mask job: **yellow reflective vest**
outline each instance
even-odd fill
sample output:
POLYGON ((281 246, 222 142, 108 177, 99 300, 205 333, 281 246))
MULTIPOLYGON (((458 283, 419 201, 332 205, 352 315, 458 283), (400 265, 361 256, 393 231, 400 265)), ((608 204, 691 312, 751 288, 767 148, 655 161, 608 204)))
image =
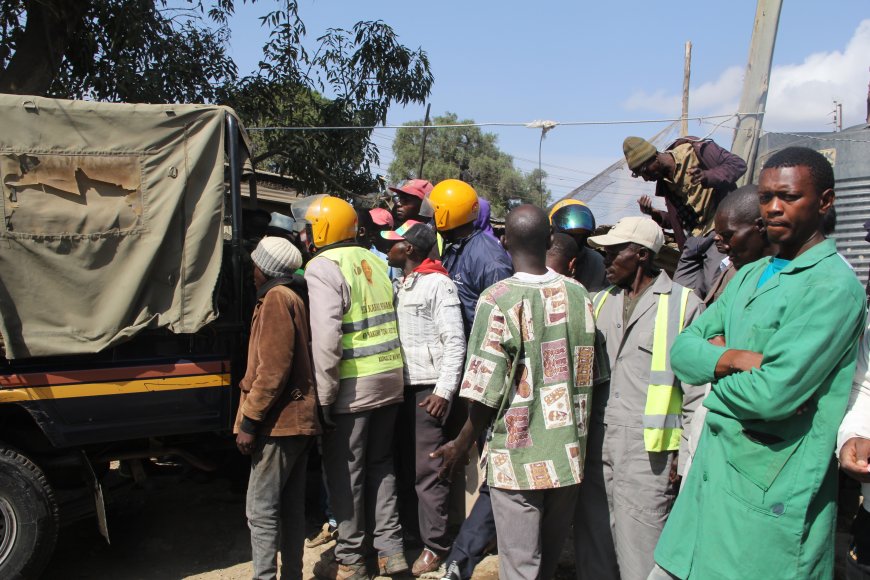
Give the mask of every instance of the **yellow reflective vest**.
MULTIPOLYGON (((678 300, 671 302, 671 294, 659 294, 653 337, 650 378, 643 420, 645 449, 652 452, 679 450, 682 430, 682 410, 683 396, 682 389, 674 386, 675 378, 669 362, 669 347, 683 329, 690 289, 680 287, 681 291, 678 300)), ((594 313, 596 320, 607 297, 612 294, 615 287, 611 287, 598 293, 593 300, 594 313)))
MULTIPOLYGON (((350 306, 342 319, 342 358, 340 364, 340 379, 368 376, 403 367, 393 299, 392 287, 383 261, 369 251, 354 245, 324 250, 317 256, 327 258, 337 264, 350 290, 350 306)), ((316 300, 317 296, 311 296, 310 300, 316 300)))

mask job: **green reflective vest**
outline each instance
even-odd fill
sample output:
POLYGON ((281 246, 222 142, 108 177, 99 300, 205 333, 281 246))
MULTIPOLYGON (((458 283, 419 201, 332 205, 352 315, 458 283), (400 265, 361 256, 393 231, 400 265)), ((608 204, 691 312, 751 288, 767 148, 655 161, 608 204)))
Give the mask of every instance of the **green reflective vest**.
MULTIPOLYGON (((669 347, 684 327, 685 316, 690 289, 674 286, 681 289, 679 300, 672 302, 669 294, 659 294, 653 336, 650 378, 643 420, 645 449, 652 452, 679 450, 682 429, 682 389, 674 385, 676 379, 669 363, 669 347)), ((604 303, 614 286, 598 293, 593 300, 595 317, 597 318, 604 303)))
MULTIPOLYGON (((338 265, 350 290, 350 306, 342 319, 342 358, 340 364, 340 379, 368 376, 403 367, 391 284, 383 261, 366 249, 354 246, 323 250, 317 257, 325 257, 338 265)), ((311 296, 311 300, 316 300, 317 296, 311 296)))

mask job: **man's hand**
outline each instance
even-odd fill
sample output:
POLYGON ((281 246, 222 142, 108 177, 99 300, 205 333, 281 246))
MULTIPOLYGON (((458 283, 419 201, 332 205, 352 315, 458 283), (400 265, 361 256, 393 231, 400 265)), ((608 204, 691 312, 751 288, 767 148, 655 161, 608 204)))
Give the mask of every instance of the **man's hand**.
POLYGON ((709 339, 708 342, 712 345, 722 347, 726 347, 726 342, 725 337, 721 335, 717 335, 709 339))
POLYGON ((437 395, 431 394, 424 399, 418 406, 425 409, 432 417, 439 419, 446 414, 448 406, 448 401, 445 399, 437 395))
POLYGON ((746 372, 755 369, 759 369, 763 359, 763 355, 752 351, 735 349, 726 350, 717 362, 714 373, 716 378, 721 378, 739 372, 746 372))
POLYGON ((430 454, 430 458, 442 458, 442 465, 438 473, 439 478, 449 482, 454 471, 459 469, 469 463, 468 454, 470 449, 460 449, 456 444, 455 440, 451 440, 430 454))
POLYGON ((868 458, 870 458, 870 439, 866 439, 861 437, 852 437, 845 442, 840 452, 839 460, 841 469, 848 475, 859 482, 866 483, 870 483, 870 465, 868 465, 868 458))
POLYGON ((706 177, 703 170, 699 166, 691 169, 687 172, 690 177, 691 184, 694 185, 700 184, 702 185, 706 185, 706 177))
POLYGON ((638 204, 640 211, 644 214, 652 216, 654 213, 654 209, 652 205, 652 199, 647 195, 642 195, 638 200, 638 204))
POLYGON ((253 452, 256 440, 256 435, 250 434, 240 430, 236 439, 236 445, 242 455, 251 455, 253 452))
POLYGON ((676 451, 672 455, 669 474, 669 483, 674 493, 678 493, 682 477, 678 473, 678 465, 679 455, 676 451))

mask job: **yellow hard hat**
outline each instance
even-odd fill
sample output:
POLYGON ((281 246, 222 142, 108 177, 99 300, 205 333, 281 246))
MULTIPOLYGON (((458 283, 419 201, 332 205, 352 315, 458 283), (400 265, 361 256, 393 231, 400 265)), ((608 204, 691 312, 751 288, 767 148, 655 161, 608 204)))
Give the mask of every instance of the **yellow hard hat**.
POLYGON ((454 179, 440 181, 425 198, 425 202, 421 208, 421 215, 433 217, 435 226, 438 231, 448 231, 474 221, 479 215, 479 204, 478 197, 474 189, 466 182, 454 179))
POLYGON ((308 224, 309 241, 319 248, 343 241, 355 238, 357 230, 357 214, 353 207, 347 202, 339 198, 327 195, 316 195, 302 200, 293 204, 291 208, 294 218, 298 220, 305 220, 308 224))
POLYGON ((557 202, 553 205, 549 213, 549 217, 552 224, 553 217, 554 213, 563 207, 570 205, 579 205, 584 206, 588 205, 579 200, 568 198, 569 199, 564 199, 557 202))

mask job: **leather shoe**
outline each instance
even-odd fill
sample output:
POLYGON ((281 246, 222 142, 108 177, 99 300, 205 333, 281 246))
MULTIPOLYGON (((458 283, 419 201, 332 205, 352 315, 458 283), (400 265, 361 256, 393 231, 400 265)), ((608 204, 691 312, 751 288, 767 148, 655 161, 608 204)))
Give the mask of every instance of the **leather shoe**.
POLYGON ((411 573, 415 576, 420 576, 424 574, 436 571, 440 566, 443 561, 443 557, 439 556, 428 548, 425 548, 420 555, 412 565, 411 573))

